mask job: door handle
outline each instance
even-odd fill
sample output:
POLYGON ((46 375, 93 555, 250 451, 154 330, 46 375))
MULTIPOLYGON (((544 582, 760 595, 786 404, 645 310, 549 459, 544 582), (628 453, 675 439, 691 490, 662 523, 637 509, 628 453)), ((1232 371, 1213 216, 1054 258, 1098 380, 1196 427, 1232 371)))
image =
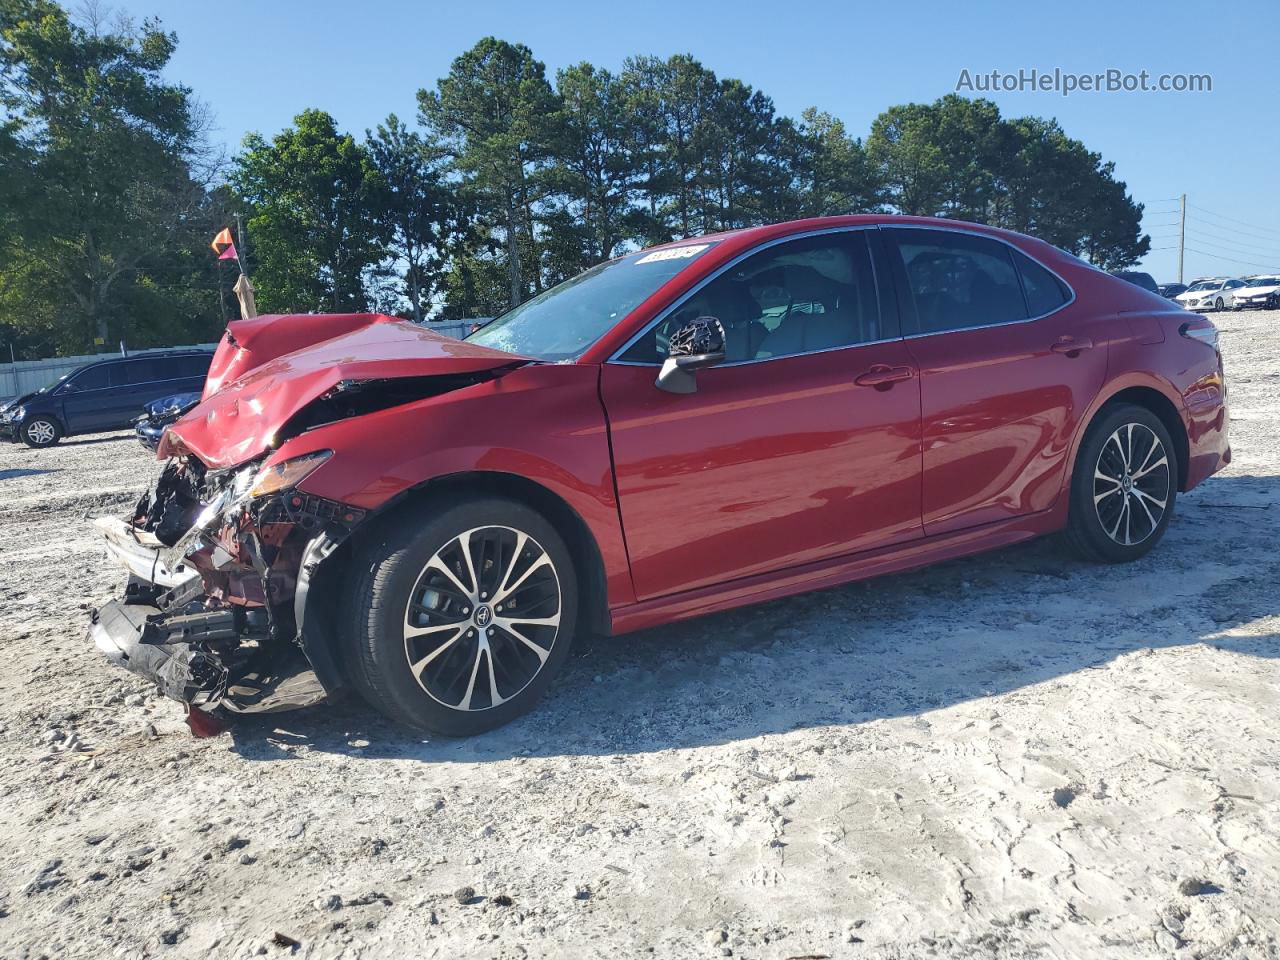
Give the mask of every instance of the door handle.
POLYGON ((1050 348, 1052 352, 1074 357, 1080 353, 1093 347, 1092 339, 1084 338, 1080 339, 1065 337, 1055 342, 1050 348))
POLYGON ((884 364, 875 364, 867 371, 855 378, 854 383, 860 386, 871 386, 880 389, 886 389, 896 382, 912 379, 916 372, 912 366, 892 366, 884 364))

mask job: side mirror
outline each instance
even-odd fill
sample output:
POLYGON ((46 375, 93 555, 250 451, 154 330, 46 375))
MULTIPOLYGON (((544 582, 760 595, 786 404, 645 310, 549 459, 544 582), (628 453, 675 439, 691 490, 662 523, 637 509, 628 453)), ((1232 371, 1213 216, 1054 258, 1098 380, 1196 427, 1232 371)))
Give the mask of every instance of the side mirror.
POLYGON ((56 394, 67 394, 77 392, 79 391, 79 387, 70 382, 64 382, 58 386, 54 392, 56 394))
POLYGON ((726 359, 725 344, 725 331, 720 321, 716 317, 702 316, 683 327, 671 336, 668 358, 663 364, 655 383, 659 389, 676 394, 691 394, 697 391, 695 371, 721 363, 726 359))

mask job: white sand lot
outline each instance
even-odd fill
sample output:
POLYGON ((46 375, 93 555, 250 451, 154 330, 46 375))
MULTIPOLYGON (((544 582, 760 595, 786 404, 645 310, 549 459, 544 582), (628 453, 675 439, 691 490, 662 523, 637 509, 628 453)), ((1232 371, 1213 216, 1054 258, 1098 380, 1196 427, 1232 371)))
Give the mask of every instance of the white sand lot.
POLYGON ((620 639, 585 643, 538 712, 501 731, 470 741, 421 741, 354 704, 241 722, 229 737, 193 741, 177 704, 151 697, 143 682, 109 666, 84 640, 86 610, 114 594, 120 578, 97 546, 87 516, 126 509, 157 467, 127 434, 75 439, 48 451, 0 446, 0 935, 0 957, 747 957, 1116 957, 1260 958, 1280 955, 1280 312, 1215 315, 1224 334, 1233 416, 1234 465, 1179 502, 1173 527, 1153 556, 1124 569, 1069 560, 1053 540, 620 639), (302 946, 277 946, 277 932, 302 946))

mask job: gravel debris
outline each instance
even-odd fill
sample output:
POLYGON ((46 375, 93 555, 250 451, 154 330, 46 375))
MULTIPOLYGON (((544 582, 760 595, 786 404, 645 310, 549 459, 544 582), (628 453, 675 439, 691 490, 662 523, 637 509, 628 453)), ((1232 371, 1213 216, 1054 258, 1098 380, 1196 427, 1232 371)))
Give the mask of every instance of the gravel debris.
POLYGON ((4 445, 0 453, 0 926, 4 957, 642 957, 853 958, 1208 957, 1280 958, 1280 782, 1275 775, 1280 711, 1280 313, 1218 313, 1230 386, 1234 463, 1180 501, 1166 539, 1148 558, 1123 568, 1082 564, 1049 540, 610 640, 583 640, 535 713, 480 738, 452 741, 394 727, 356 701, 236 721, 227 735, 194 740, 178 706, 107 663, 84 638, 89 610, 119 593, 124 574, 105 560, 90 518, 127 513, 159 468, 127 433, 72 438, 47 451, 4 445))

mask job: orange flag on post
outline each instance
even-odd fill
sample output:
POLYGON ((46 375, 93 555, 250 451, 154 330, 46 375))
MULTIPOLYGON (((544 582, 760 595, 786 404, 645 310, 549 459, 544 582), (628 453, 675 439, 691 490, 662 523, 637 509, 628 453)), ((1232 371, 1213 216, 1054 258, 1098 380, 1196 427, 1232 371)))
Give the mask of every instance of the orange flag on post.
POLYGON ((215 236, 211 243, 211 248, 219 255, 219 259, 234 259, 236 256, 232 234, 229 228, 224 228, 215 236), (226 255, 228 250, 230 251, 230 256, 226 255))

